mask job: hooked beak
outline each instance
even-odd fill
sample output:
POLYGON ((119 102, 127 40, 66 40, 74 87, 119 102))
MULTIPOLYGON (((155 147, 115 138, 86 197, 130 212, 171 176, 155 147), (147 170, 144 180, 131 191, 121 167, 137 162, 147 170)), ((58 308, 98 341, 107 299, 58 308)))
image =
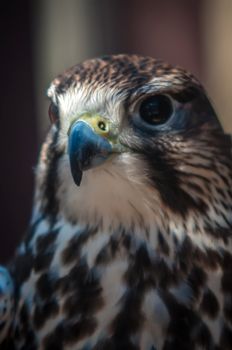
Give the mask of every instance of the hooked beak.
POLYGON ((68 150, 69 156, 72 175, 75 182, 77 186, 80 186, 83 171, 99 165, 103 163, 113 152, 115 152, 112 140, 112 133, 110 129, 110 123, 106 119, 99 116, 92 116, 87 114, 82 116, 72 124, 69 131, 68 150))

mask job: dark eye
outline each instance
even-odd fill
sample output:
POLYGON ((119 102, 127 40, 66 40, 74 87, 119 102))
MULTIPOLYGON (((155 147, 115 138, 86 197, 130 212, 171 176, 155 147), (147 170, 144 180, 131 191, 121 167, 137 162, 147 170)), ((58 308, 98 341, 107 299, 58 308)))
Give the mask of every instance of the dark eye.
POLYGON ((49 108, 48 112, 51 123, 53 124, 57 123, 57 122, 59 118, 59 116, 58 107, 52 103, 51 103, 49 107, 49 108))
POLYGON ((165 123, 171 116, 173 112, 173 108, 171 100, 166 96, 164 95, 155 95, 149 97, 142 101, 142 102, 139 109, 139 114, 141 119, 147 123, 153 125, 159 125, 165 123))

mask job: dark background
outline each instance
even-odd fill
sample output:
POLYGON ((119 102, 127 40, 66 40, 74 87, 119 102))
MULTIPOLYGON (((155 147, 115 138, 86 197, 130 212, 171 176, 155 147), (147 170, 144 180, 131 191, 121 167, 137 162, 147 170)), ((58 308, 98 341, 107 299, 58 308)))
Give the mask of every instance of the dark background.
MULTIPOLYGON (((230 128, 231 122, 228 118, 228 107, 232 96, 224 93, 232 74, 229 66, 223 80, 223 67, 219 65, 220 59, 231 54, 228 45, 223 45, 226 29, 220 24, 229 12, 232 20, 232 8, 227 1, 221 0, 221 6, 226 5, 219 13, 215 1, 193 0, 143 0, 101 0, 69 1, 61 0, 33 1, 26 0, 15 2, 5 2, 0 5, 1 67, 1 94, 0 113, 1 123, 0 152, 1 167, 0 176, 0 206, 1 220, 0 243, 0 262, 6 262, 13 254, 16 247, 28 225, 32 206, 34 169, 38 155, 40 144, 48 128, 45 93, 49 80, 65 68, 87 57, 120 52, 136 53, 162 58, 172 63, 181 65, 195 73, 207 86, 218 102, 219 109, 225 110, 226 127, 230 128), (83 24, 82 33, 76 26, 81 20, 83 24), (219 89, 215 89, 215 81, 218 82, 219 89), (71 50, 64 50, 68 44, 71 50), (221 46, 216 50, 217 43, 221 46), (61 31, 56 33, 56 27, 61 31), (210 38, 213 30, 214 37, 210 38), (72 5, 70 13, 68 7, 72 5), (216 55, 220 49, 220 55, 216 55)), ((224 67, 228 62, 222 59, 224 67)))
POLYGON ((1 215, 0 248, 0 262, 5 261, 9 256, 13 254, 15 247, 27 226, 31 210, 33 183, 33 167, 36 163, 36 156, 38 149, 36 126, 36 117, 35 94, 33 70, 32 55, 31 9, 29 5, 31 1, 23 1, 23 7, 21 2, 16 2, 12 7, 12 2, 2 2, 0 6, 1 10, 0 20, 1 50, 1 82, 0 87, 1 91, 0 116, 1 125, 0 148, 1 171, 0 172, 0 211, 1 215))

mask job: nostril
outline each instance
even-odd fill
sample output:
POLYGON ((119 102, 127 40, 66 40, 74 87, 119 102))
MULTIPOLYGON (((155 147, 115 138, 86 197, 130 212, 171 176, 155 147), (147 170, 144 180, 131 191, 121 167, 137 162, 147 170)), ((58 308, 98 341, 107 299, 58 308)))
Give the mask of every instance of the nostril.
POLYGON ((107 127, 105 122, 103 121, 99 121, 98 124, 99 129, 103 131, 106 131, 107 127))

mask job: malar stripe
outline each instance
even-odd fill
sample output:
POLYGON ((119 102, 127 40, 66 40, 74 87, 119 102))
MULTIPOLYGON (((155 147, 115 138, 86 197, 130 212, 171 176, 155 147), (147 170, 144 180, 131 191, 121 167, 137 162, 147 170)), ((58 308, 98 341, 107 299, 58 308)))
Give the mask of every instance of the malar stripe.
POLYGON ((43 183, 44 191, 43 198, 45 199, 42 205, 42 210, 53 222, 59 210, 59 205, 58 201, 56 197, 56 190, 58 186, 58 163, 64 151, 57 149, 57 143, 59 136, 59 130, 58 126, 53 136, 52 141, 49 146, 48 151, 48 160, 47 171, 44 184, 43 183))

